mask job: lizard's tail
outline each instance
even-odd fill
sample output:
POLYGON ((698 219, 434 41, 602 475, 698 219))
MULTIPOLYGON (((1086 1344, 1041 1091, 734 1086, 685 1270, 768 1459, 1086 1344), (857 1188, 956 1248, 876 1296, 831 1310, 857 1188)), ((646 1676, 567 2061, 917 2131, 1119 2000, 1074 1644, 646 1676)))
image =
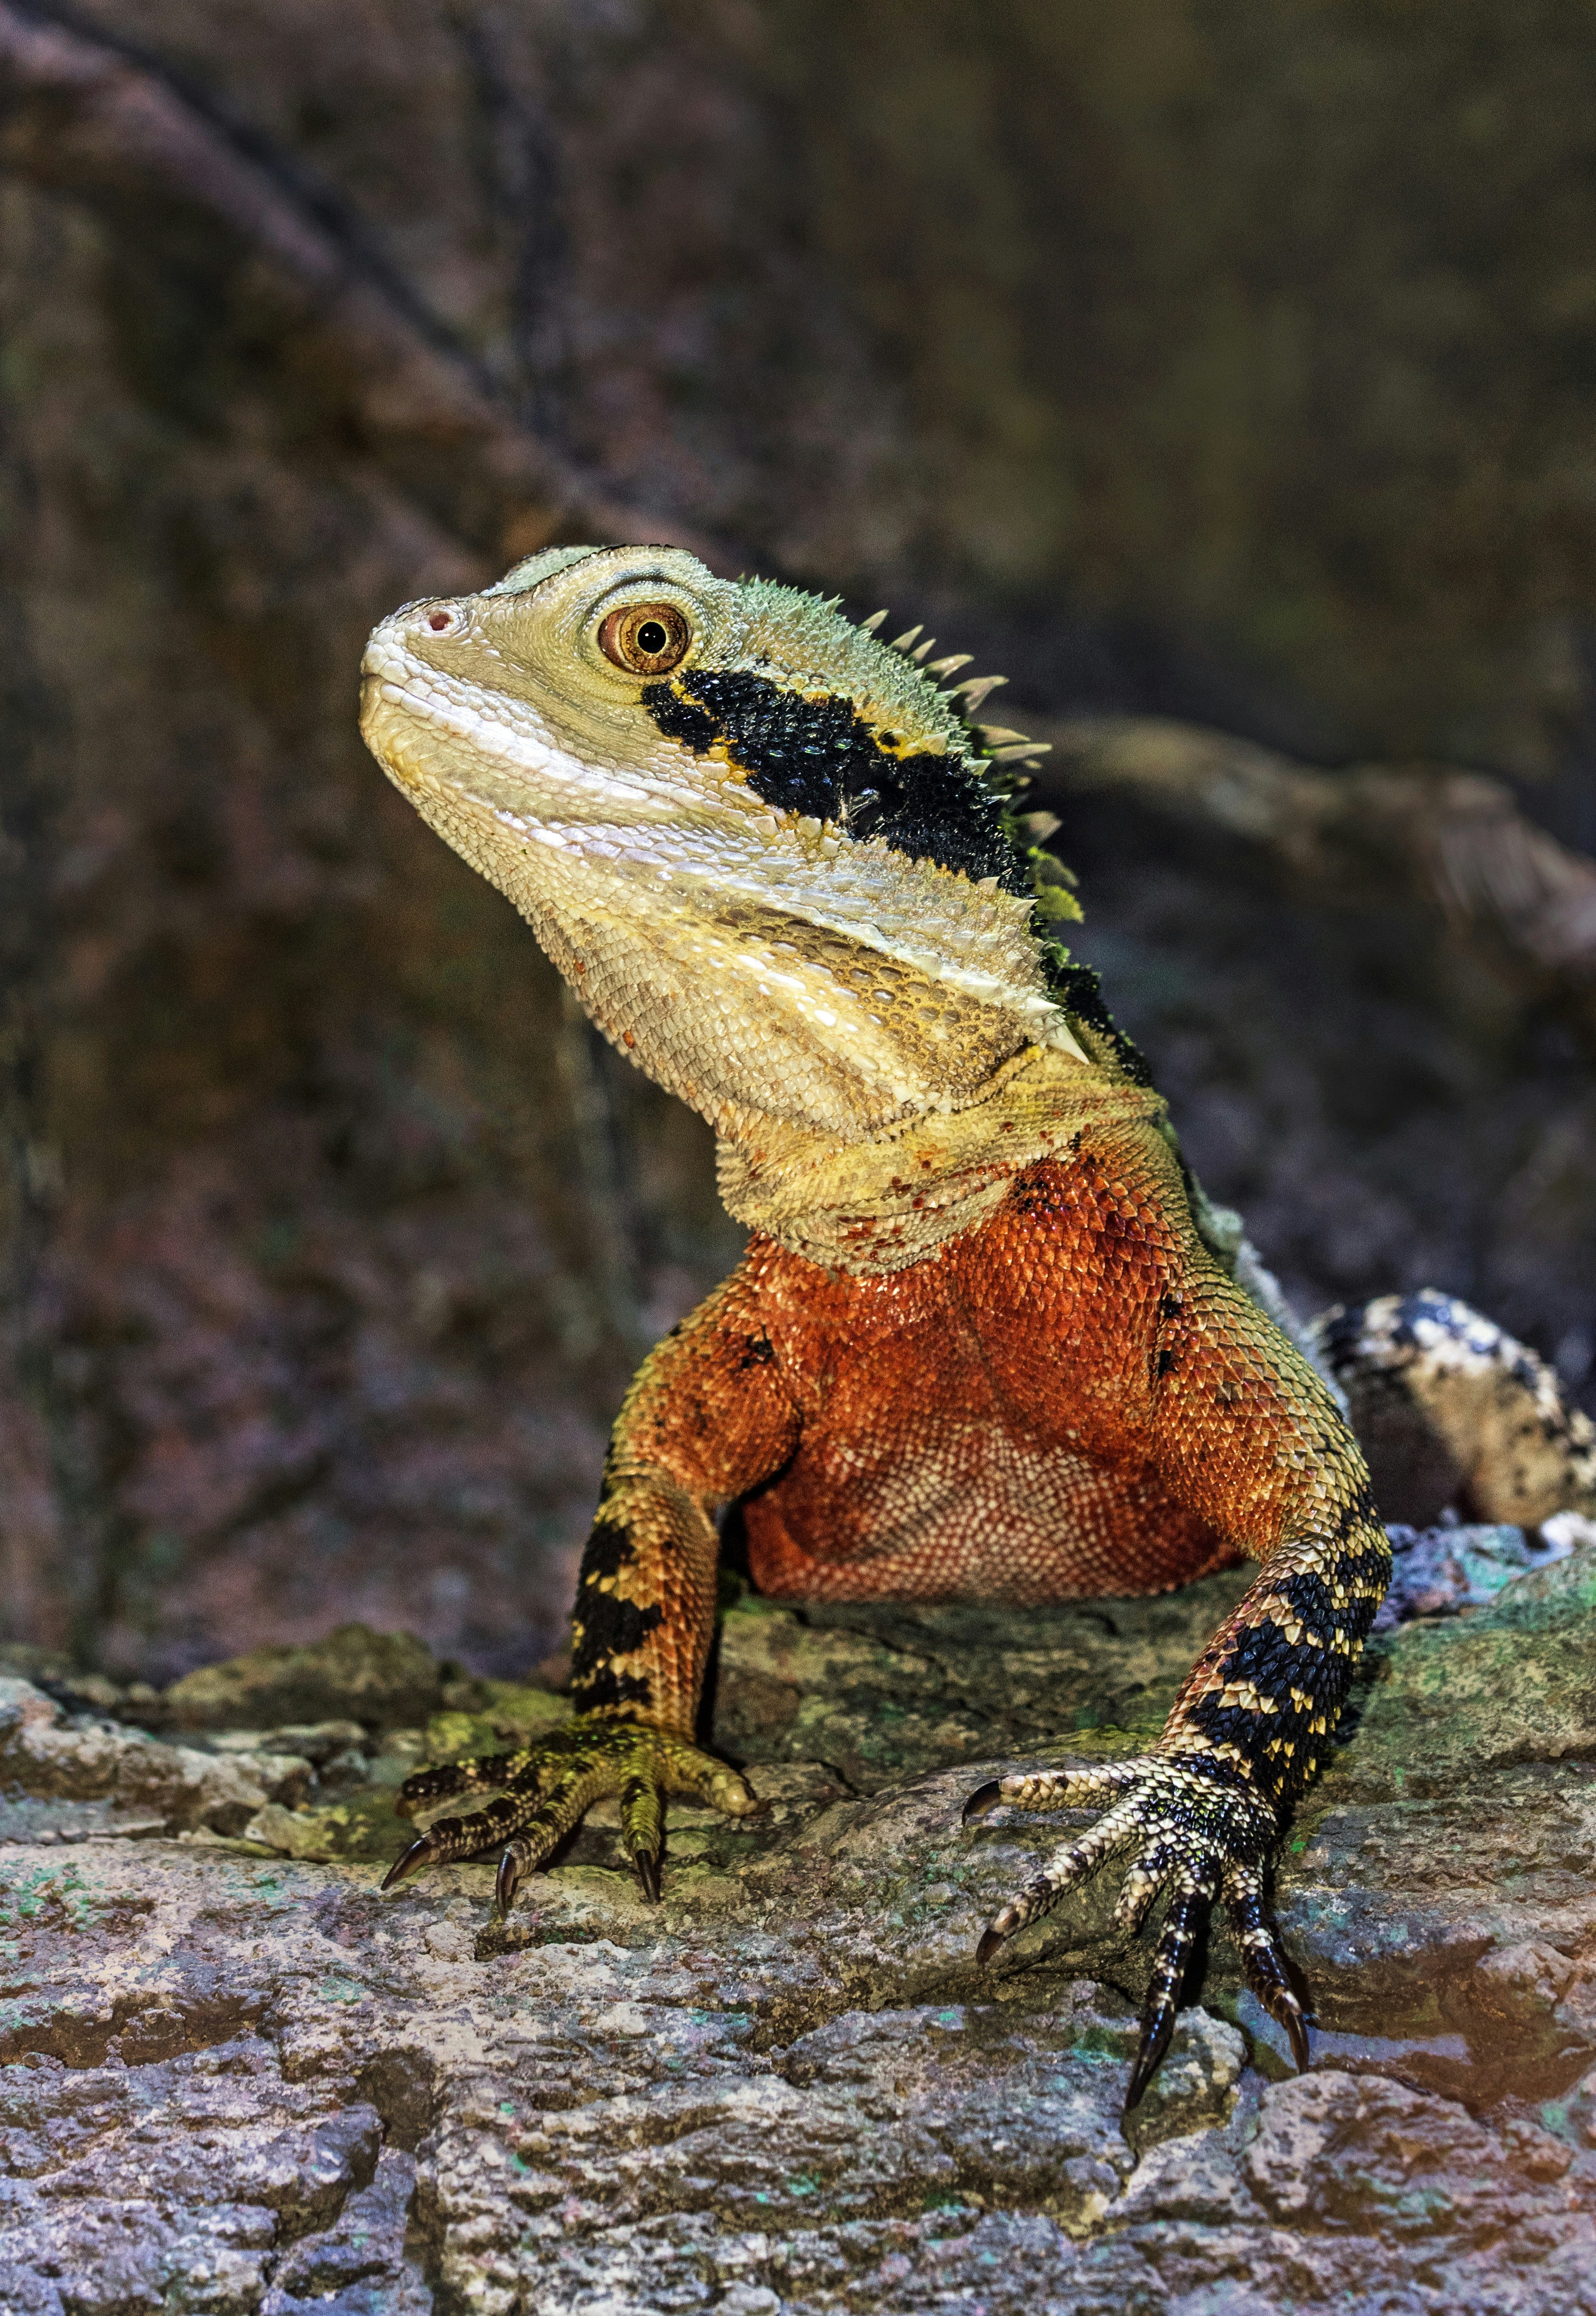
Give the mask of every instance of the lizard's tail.
POLYGON ((1565 1407, 1555 1374, 1536 1354, 1468 1305, 1442 1293, 1425 1290, 1327 1310, 1308 1326, 1314 1350, 1344 1393, 1354 1430, 1369 1465, 1382 1517, 1427 1528, 1449 1506, 1467 1519, 1534 1527, 1560 1510, 1596 1517, 1596 1429, 1582 1412, 1565 1407))

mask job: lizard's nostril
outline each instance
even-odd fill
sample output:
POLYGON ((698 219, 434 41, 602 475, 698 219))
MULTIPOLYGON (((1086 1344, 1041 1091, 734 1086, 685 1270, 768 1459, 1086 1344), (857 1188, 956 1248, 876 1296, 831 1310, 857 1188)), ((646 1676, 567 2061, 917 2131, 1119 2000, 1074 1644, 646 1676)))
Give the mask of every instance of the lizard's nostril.
POLYGON ((434 632, 444 632, 454 625, 453 614, 444 610, 435 610, 429 618, 427 625, 434 632))

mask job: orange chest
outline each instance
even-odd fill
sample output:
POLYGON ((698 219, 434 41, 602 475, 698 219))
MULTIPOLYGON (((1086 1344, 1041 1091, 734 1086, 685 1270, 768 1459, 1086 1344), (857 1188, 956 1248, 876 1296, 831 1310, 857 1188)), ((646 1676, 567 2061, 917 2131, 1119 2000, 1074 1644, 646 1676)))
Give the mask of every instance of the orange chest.
POLYGON ((907 1269, 867 1278, 830 1272, 770 1244, 755 1255, 760 1308, 783 1381, 811 1442, 822 1432, 864 1443, 888 1435, 902 1442, 905 1421, 930 1433, 949 1423, 994 1422, 1039 1445, 1089 1454, 1119 1454, 1146 1421, 1155 1376, 1157 1329, 1170 1293, 1175 1247, 1161 1215, 1124 1181, 1104 1180, 1094 1168, 1045 1165, 1028 1170, 991 1219, 907 1269))

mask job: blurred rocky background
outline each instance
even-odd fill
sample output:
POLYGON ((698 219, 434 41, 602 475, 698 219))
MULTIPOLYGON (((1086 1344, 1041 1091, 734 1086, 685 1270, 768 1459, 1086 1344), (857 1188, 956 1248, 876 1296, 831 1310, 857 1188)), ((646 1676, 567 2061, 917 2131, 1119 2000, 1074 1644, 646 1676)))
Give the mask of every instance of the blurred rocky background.
POLYGON ((312 1638, 348 1618, 407 1627, 474 1672, 517 1673, 557 1642, 610 1417, 634 1358, 736 1256, 701 1129, 594 1040, 519 922, 388 790, 355 735, 353 673, 369 625, 402 599, 477 584, 546 540, 662 537, 903 614, 1009 672, 1012 716, 1056 742, 1037 802, 1057 813, 1115 1009, 1147 1049, 1211 1193, 1236 1204, 1302 1306, 1420 1284, 1461 1292, 1537 1345, 1588 1402, 1596 1355, 1596 15, 1539 0, 0 0, 0 783, 8 1304, 0 1394, 1 1636, 157 1682, 238 1648, 312 1638))

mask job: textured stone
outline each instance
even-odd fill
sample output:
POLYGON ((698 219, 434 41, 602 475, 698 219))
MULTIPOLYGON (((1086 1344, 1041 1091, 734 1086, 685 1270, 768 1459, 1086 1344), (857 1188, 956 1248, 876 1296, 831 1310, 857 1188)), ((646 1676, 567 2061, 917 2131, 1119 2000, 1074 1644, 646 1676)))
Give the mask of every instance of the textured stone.
POLYGON ((440 1700, 441 1671, 428 1650, 407 1633, 380 1634, 352 1622, 310 1647, 269 1646, 192 1671, 165 1691, 165 1713, 181 1728, 254 1729, 286 1723, 319 1721, 344 1714, 372 1728, 413 1723, 424 1717, 440 1700))
MULTIPOLYGON (((247 1841, 214 1832, 0 1851, 2 2306, 53 2315, 156 2310, 641 2316, 705 2308, 837 2316, 1057 2308, 1110 2316, 1360 2309, 1391 2316, 1596 2312, 1596 1786, 1582 1666, 1596 1636, 1596 1552, 1587 1546, 1450 1619, 1412 1621, 1369 1650, 1356 1718, 1291 1830, 1279 1880, 1279 1918, 1316 2005, 1312 2071, 1295 2078, 1219 1925, 1162 2072, 1128 2123, 1120 2115, 1148 1943, 1111 1932, 1111 1880, 1021 1935, 990 1973, 972 1961, 978 1929, 1005 1891, 1078 1819, 958 1818, 971 1783, 1029 1755, 1122 1750, 1156 1723, 1240 1572, 1164 1599, 1037 1611, 730 1608, 722 1631, 718 1728, 769 1805, 752 1822, 674 1806, 663 1906, 646 1908, 620 1853, 616 1810, 601 1807, 503 1927, 490 1921, 491 1862, 437 1870, 383 1898, 375 1885, 408 1827, 382 1812, 414 1761, 557 1719, 561 1700, 505 1684, 459 1685, 447 1711, 355 1754, 366 1783, 256 1810, 247 1841), (337 1809, 353 1804, 343 1856, 308 1856, 337 1809)), ((249 1753, 198 1755, 212 1768, 341 1758, 303 1728, 252 1731, 249 1753)), ((77 1733, 36 1690, 13 1704, 36 1741, 77 1733)), ((47 1782, 57 1770, 13 1741, 7 1774, 47 1782)))
POLYGON ((20 1679, 0 1679, 0 1775, 9 1797, 0 1803, 0 1831, 42 1831, 28 1805, 44 1804, 68 1830, 73 1827, 75 1804, 102 1804, 94 1819, 76 1822, 84 1830, 138 1831, 127 1819, 171 1829, 203 1826, 236 1833, 271 1793, 290 1793, 308 1783, 309 1764, 288 1754, 222 1756, 157 1741, 143 1733, 65 1713, 48 1697, 20 1679), (6 1812, 19 1808, 24 1813, 13 1826, 6 1822, 6 1812))

